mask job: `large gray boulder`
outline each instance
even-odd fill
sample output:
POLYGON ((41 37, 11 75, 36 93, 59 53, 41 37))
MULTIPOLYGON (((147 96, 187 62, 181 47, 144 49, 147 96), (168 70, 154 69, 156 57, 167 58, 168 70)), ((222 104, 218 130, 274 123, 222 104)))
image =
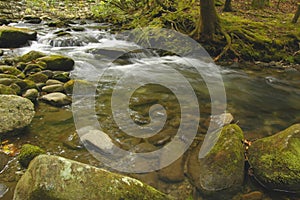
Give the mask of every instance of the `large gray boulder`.
POLYGON ((40 155, 35 158, 30 164, 28 169, 18 182, 14 194, 14 200, 39 200, 43 199, 52 200, 80 200, 84 199, 89 200, 118 200, 122 199, 157 200, 166 200, 171 198, 153 188, 135 179, 125 176, 113 173, 85 164, 63 158, 58 156, 40 155))
POLYGON ((266 187, 278 191, 283 191, 296 193, 300 193, 300 124, 296 124, 272 136, 260 139, 253 142, 249 149, 249 161, 251 165, 255 178, 266 187))
POLYGON ((0 114, 1 112, 0 119, 0 134, 18 130, 23 128, 29 125, 31 122, 35 114, 34 108, 34 104, 29 100, 25 98, 14 95, 0 95, 0 114))
MULTIPOLYGON (((230 196, 230 195, 241 187, 243 183, 244 173, 244 148, 242 143, 243 137, 243 133, 239 126, 235 124, 229 124, 221 129, 217 135, 219 135, 217 142, 214 146, 207 154, 204 158, 199 158, 199 153, 200 147, 196 148, 196 150, 191 155, 188 164, 188 174, 191 180, 197 188, 203 195, 210 196, 217 196, 213 198, 214 199, 219 199, 216 197, 220 197, 220 192, 230 196), (194 165, 191 164, 193 161, 194 165)), ((225 197, 221 195, 223 199, 230 199, 230 197, 225 197)))
POLYGON ((0 47, 3 48, 13 48, 22 46, 28 43, 29 40, 35 40, 37 36, 37 32, 27 29, 23 28, 19 28, 6 26, 1 26, 0 29, 0 47))

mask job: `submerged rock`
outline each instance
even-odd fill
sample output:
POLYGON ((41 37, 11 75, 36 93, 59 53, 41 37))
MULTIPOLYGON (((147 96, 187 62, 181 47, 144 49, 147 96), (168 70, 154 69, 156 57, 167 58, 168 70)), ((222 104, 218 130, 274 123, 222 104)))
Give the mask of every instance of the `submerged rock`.
POLYGON ((14 200, 38 200, 42 199, 55 200, 64 200, 101 199, 118 200, 123 199, 166 200, 171 198, 151 187, 135 179, 125 176, 113 173, 85 164, 63 158, 57 156, 41 155, 37 157, 30 163, 29 167, 18 183, 14 193, 14 200))
POLYGON ((59 92, 55 92, 53 93, 52 93, 45 95, 42 96, 41 99, 42 100, 52 105, 57 106, 63 106, 71 104, 71 98, 64 94, 59 92))
POLYGON ((45 154, 45 151, 40 148, 40 147, 28 144, 26 144, 22 146, 20 153, 18 156, 18 160, 22 167, 23 167, 27 168, 31 160, 32 160, 37 156, 41 154, 45 154))
POLYGON ((241 142, 243 139, 243 133, 239 126, 235 124, 231 124, 224 127, 220 130, 218 141, 215 145, 204 158, 198 158, 199 150, 201 148, 197 148, 198 152, 195 152, 197 156, 195 166, 189 167, 188 165, 188 173, 191 177, 191 179, 194 184, 201 193, 205 195, 212 195, 216 194, 220 192, 226 192, 223 194, 229 194, 240 188, 242 186, 244 175, 244 148, 241 142))
POLYGON ((9 188, 5 185, 1 183, 0 184, 0 198, 1 198, 8 192, 9 188))
POLYGON ((278 191, 284 191, 296 193, 300 193, 300 124, 296 124, 276 134, 269 137, 263 138, 253 142, 249 149, 249 161, 253 170, 253 173, 256 179, 266 187, 278 191))
POLYGON ((0 29, 0 47, 3 48, 14 48, 22 46, 28 43, 29 40, 35 40, 37 36, 37 32, 24 28, 20 28, 5 26, 1 26, 0 29))
POLYGON ((64 71, 69 71, 73 70, 74 66, 74 61, 70 58, 65 56, 59 55, 49 55, 51 56, 47 56, 39 58, 38 59, 38 60, 46 63, 47 67, 47 69, 55 71, 55 70, 64 71))
POLYGON ((0 172, 4 169, 7 164, 9 160, 9 156, 2 152, 0 152, 0 172))
POLYGON ((25 98, 14 95, 0 95, 0 114, 1 112, 0 119, 1 123, 0 124, 0 134, 20 129, 25 127, 29 125, 31 122, 35 114, 34 107, 33 103, 29 100, 25 98))

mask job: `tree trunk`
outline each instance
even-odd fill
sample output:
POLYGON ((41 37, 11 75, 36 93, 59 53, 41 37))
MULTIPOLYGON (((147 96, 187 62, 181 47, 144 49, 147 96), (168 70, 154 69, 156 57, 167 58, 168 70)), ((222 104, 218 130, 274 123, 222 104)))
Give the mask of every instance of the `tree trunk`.
POLYGON ((219 27, 219 20, 215 7, 215 1, 213 0, 200 0, 200 4, 201 20, 201 39, 204 40, 212 40, 214 39, 214 35, 219 27))
POLYGON ((252 7, 255 8, 263 9, 264 8, 267 6, 269 6, 269 0, 252 0, 252 7))
POLYGON ((300 3, 298 3, 298 7, 296 12, 292 21, 292 23, 297 23, 298 19, 300 15, 300 3))
POLYGON ((231 0, 226 0, 225 3, 223 11, 226 12, 232 12, 233 10, 231 4, 231 0))

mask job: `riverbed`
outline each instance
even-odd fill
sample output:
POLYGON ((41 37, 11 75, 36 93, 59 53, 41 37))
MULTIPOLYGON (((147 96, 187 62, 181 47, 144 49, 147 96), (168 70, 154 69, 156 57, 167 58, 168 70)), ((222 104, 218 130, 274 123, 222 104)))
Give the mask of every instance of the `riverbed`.
MULTIPOLYGON (((170 76, 170 72, 166 73, 164 66, 171 67, 181 72, 190 83, 195 91, 198 100, 201 115, 196 140, 202 140, 206 133, 211 112, 210 96, 205 82, 193 68, 192 64, 198 61, 186 56, 187 63, 182 63, 182 57, 175 55, 163 55, 154 50, 140 51, 131 51, 139 46, 135 43, 126 41, 124 37, 118 37, 111 31, 112 27, 108 24, 101 24, 88 21, 84 24, 76 21, 68 27, 59 28, 55 27, 50 27, 45 24, 30 24, 19 22, 10 25, 29 28, 38 31, 38 40, 32 42, 30 46, 11 50, 5 50, 6 54, 22 55, 32 50, 40 51, 49 54, 61 54, 71 57, 75 62, 75 68, 71 73, 72 79, 79 79, 97 85, 96 100, 96 117, 102 129, 114 140, 116 145, 126 150, 136 152, 153 151, 162 146, 166 141, 135 139, 126 136, 113 120, 110 101, 116 82, 116 73, 134 69, 131 74, 144 80, 149 77, 155 80, 155 74, 152 66, 166 76, 170 76), (131 52, 120 58, 112 60, 110 56, 114 52, 131 52), (108 68, 113 72, 108 76, 101 76, 104 72, 108 73, 108 68), (104 53, 103 48, 108 55, 104 53)), ((236 64, 228 66, 215 66, 222 77, 226 93, 226 111, 234 116, 234 120, 243 130, 246 139, 253 140, 272 135, 300 121, 300 72, 291 67, 266 68, 253 64, 249 65, 243 64, 236 64)), ((51 154, 58 155, 99 167, 108 168, 92 156, 79 141, 73 117, 72 106, 58 108, 39 102, 36 106, 36 114, 30 126, 21 134, 7 139, 17 147, 27 143, 37 145, 51 154)), ((180 120, 180 112, 176 95, 166 88, 151 84, 144 87, 140 87, 133 96, 133 102, 128 106, 130 115, 133 121, 141 126, 150 123, 149 108, 154 104, 160 104, 166 107, 167 123, 167 131, 171 134, 167 140, 171 140, 179 126, 180 120)), ((185 199, 192 194, 193 187, 187 178, 177 184, 161 180, 158 171, 146 174, 130 174, 164 192, 172 195, 181 199, 185 199)), ((11 158, 10 162, 5 170, 0 175, 0 181, 9 187, 9 191, 2 199, 7 200, 12 198, 14 186, 24 170, 20 168, 15 159, 11 158)), ((248 179, 241 194, 254 190, 264 191, 267 197, 274 199, 283 199, 283 196, 268 192, 248 179)), ((84 102, 75 102, 80 106, 84 109, 84 102)), ((188 152, 197 145, 195 141, 188 152)), ((203 67, 208 67, 203 63, 197 63, 203 67)), ((188 153, 182 155, 187 159, 188 153)), ((174 167, 174 171, 178 170, 174 167)))

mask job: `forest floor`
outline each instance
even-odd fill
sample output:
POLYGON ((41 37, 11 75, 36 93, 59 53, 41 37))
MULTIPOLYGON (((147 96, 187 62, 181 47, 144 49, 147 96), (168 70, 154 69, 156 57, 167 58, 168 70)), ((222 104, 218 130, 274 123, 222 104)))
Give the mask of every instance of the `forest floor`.
MULTIPOLYGON (((251 8, 251 0, 232 0, 232 6, 235 12, 223 12, 223 4, 224 0, 221 0, 221 5, 217 6, 217 10, 220 17, 222 32, 216 37, 216 41, 212 42, 207 42, 199 40, 202 45, 215 60, 221 63, 223 62, 228 64, 247 61, 258 63, 262 63, 265 67, 293 65, 299 70, 300 58, 300 21, 295 24, 291 23, 297 8, 297 0, 270 0, 270 6, 262 10, 251 8)), ((199 23, 199 1, 178 1, 174 11, 165 10, 161 8, 142 5, 136 1, 125 1, 131 4, 117 6, 97 0, 84 1, 80 0, 47 1, 35 0, 12 1, 0 0, 0 18, 9 18, 20 19, 26 15, 32 15, 46 18, 70 20, 75 19, 93 19, 102 22, 108 22, 114 24, 117 29, 129 29, 138 27, 153 26, 171 28, 189 35, 198 41, 199 38, 194 31, 199 23)))

